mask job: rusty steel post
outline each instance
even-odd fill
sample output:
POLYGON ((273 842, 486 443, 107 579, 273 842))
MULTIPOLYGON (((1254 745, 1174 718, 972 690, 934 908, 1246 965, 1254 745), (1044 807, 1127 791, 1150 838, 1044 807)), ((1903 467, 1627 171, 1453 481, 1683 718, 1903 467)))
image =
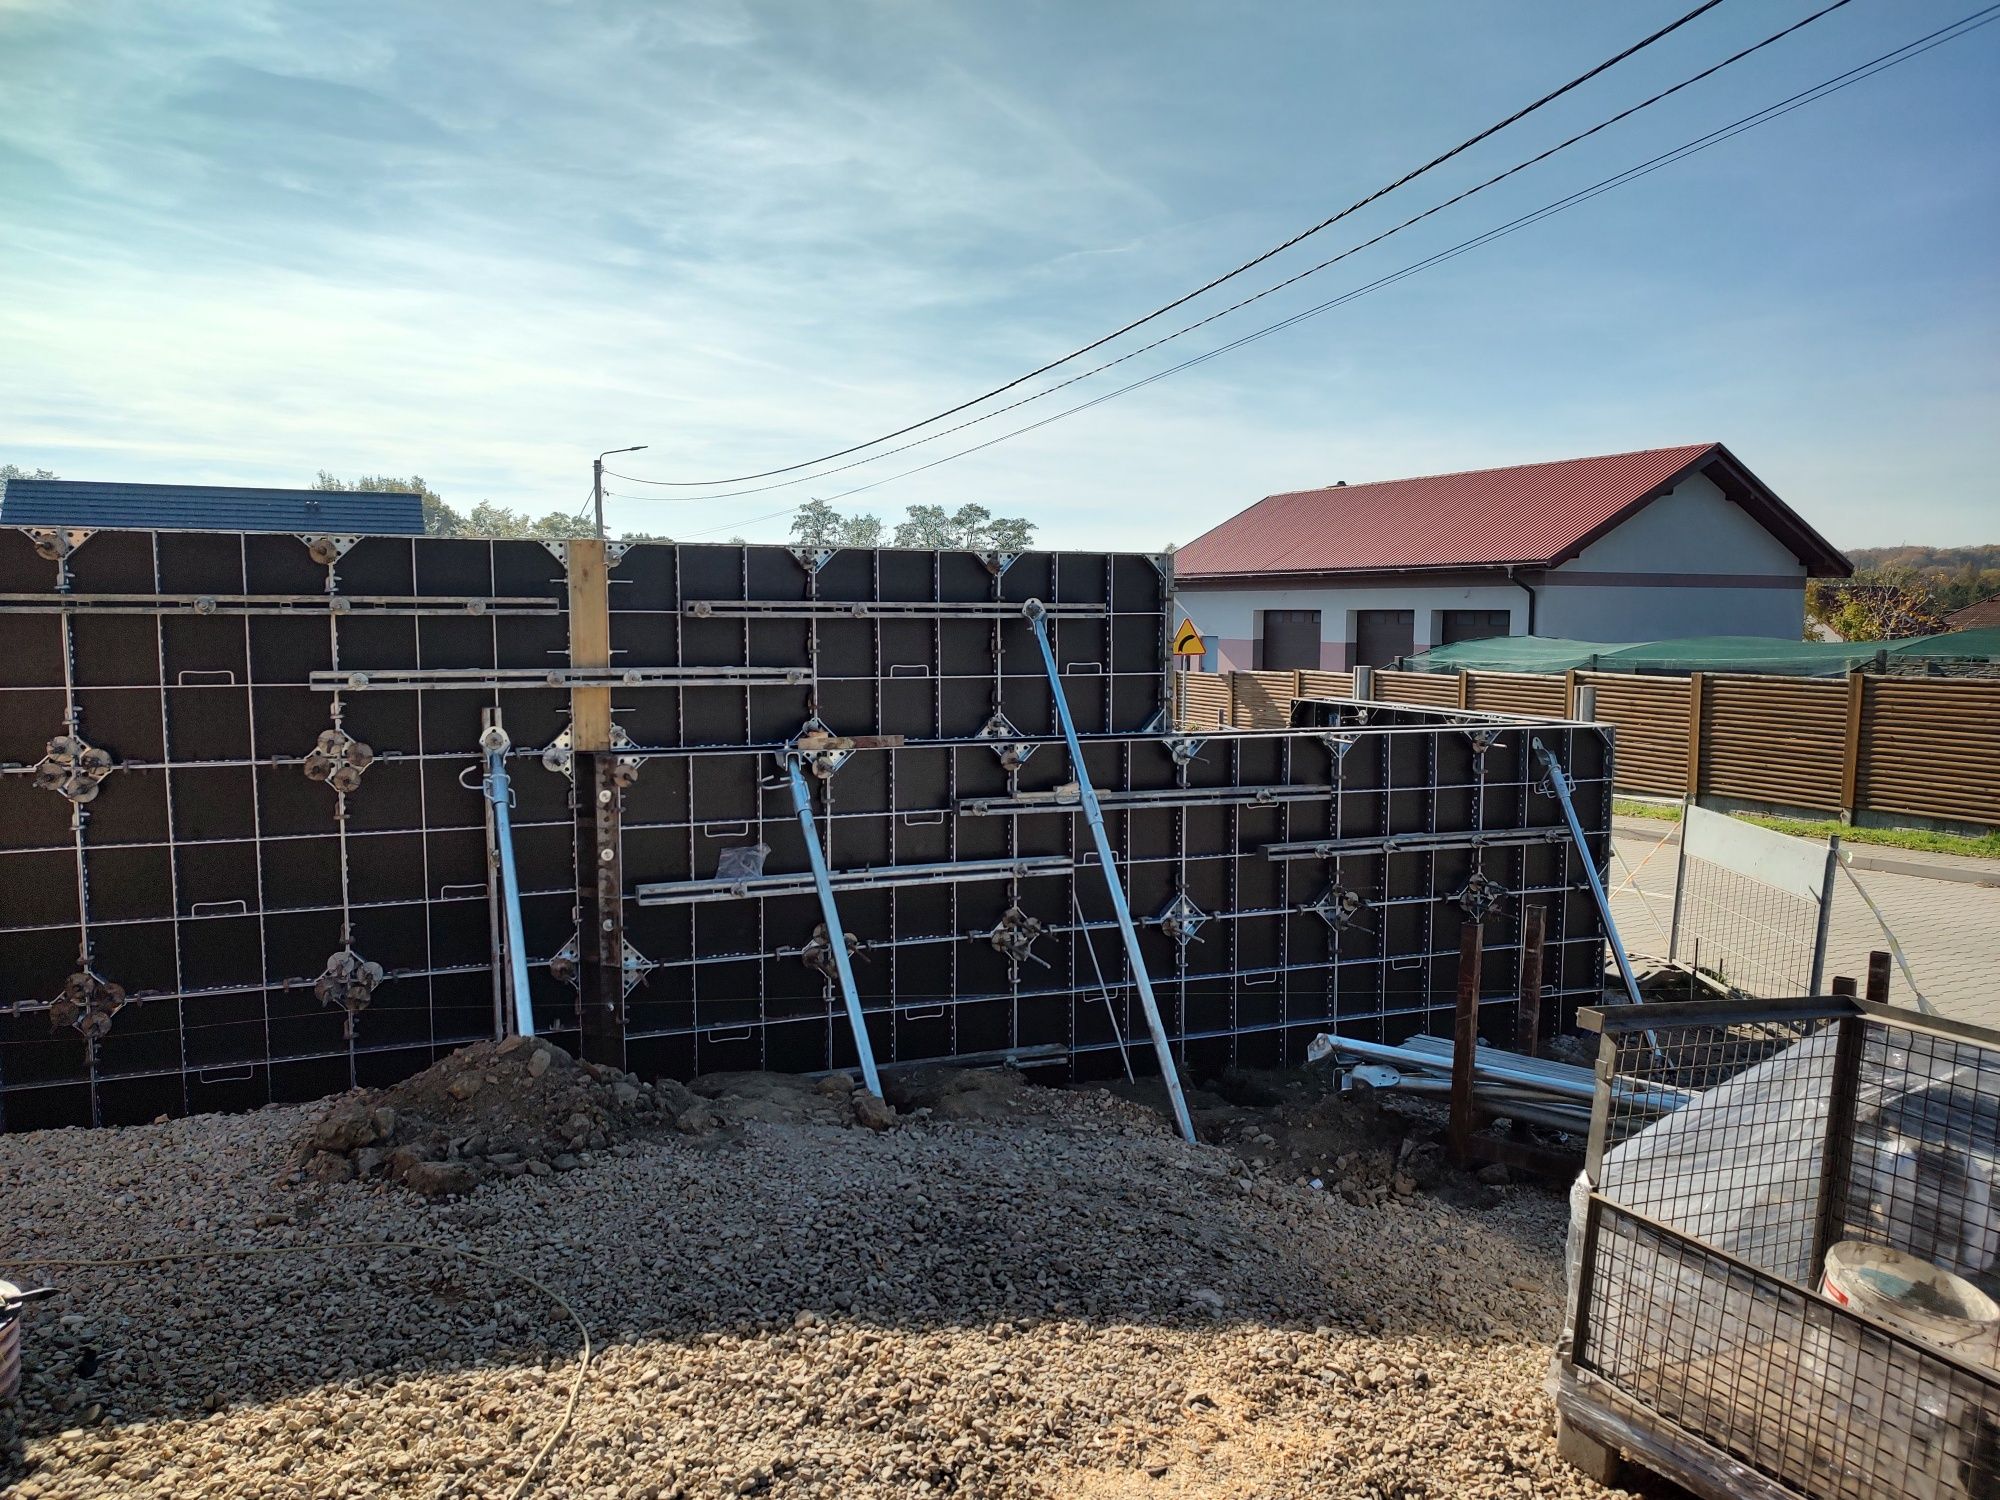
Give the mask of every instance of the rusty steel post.
POLYGON ((1529 1056, 1539 1056, 1540 1006, 1542 989, 1546 924, 1545 907, 1534 905, 1523 911, 1518 996, 1517 1048, 1529 1056))

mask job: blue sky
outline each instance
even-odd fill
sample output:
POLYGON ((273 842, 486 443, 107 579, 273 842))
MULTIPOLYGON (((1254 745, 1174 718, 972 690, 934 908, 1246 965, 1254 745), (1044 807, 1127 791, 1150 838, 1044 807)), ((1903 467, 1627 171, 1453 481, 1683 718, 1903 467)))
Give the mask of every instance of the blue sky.
MULTIPOLYGON (((453 503, 576 508, 596 450, 646 442, 630 473, 699 480, 808 458, 952 404, 1114 327, 1343 206, 1677 15, 1687 4, 1211 3, 342 4, 0 1, 0 458, 78 478, 304 484, 315 471, 421 473, 453 503)), ((1268 491, 1721 438, 1838 544, 2000 541, 1999 24, 1695 158, 1195 370, 1010 442, 841 503, 895 517, 906 504, 977 502, 1036 521, 1046 543, 1138 548, 1185 540, 1268 491)), ((1968 13, 1977 1, 1856 0, 1793 38, 1287 293, 1015 415, 882 463, 768 495, 659 502, 614 479, 613 527, 779 540, 784 506, 865 482, 1056 410, 1452 244, 1968 13)), ((1660 45, 1241 281, 1247 292, 1354 242, 1816 8, 1800 0, 1731 0, 1660 45)))

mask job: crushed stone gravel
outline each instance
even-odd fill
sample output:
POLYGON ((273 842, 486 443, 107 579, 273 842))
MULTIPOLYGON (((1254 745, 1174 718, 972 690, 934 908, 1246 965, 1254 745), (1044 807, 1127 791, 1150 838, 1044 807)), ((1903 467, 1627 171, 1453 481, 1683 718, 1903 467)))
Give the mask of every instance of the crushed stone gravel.
MULTIPOLYGON (((429 1198, 384 1175, 335 1181, 300 1170, 300 1142, 356 1100, 118 1129, 0 1136, 0 1276, 29 1258, 81 1261, 233 1244, 320 1246, 350 1239, 436 1241, 486 1256, 544 1283, 572 1306, 599 1343, 573 1423, 538 1473, 529 1464, 562 1418, 580 1342, 562 1308, 520 1282, 457 1256, 392 1249, 35 1274, 61 1290, 28 1312, 22 1397, 0 1408, 0 1491, 24 1500, 88 1497, 508 1496, 526 1479, 537 1496, 672 1500, 727 1496, 866 1497, 1580 1497, 1608 1495, 1557 1460, 1543 1379, 1557 1329, 1565 1203, 1549 1188, 1476 1184, 1454 1171, 1413 1192, 1409 1124, 1353 1118, 1283 1082, 1200 1099, 1203 1129, 1227 1144, 1186 1146, 1152 1109, 1102 1090, 1041 1090, 1006 1074, 927 1070, 891 1084, 886 1118, 856 1120, 851 1081, 729 1074, 691 1085, 713 1124, 690 1134, 666 1118, 625 1120, 549 1175, 484 1171, 467 1193, 429 1198), (1349 1188, 1308 1186, 1320 1153, 1347 1147, 1349 1188)), ((409 1120, 450 1113, 403 1097, 409 1120)))

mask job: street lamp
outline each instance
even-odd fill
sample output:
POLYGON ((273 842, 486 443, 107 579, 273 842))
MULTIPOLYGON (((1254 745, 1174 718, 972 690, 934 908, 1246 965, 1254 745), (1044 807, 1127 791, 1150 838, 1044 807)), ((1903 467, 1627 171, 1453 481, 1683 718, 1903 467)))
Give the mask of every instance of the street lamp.
POLYGON ((593 462, 593 498, 595 518, 596 536, 601 540, 605 538, 603 507, 603 458, 617 454, 645 450, 648 445, 637 445, 608 451, 599 454, 593 462))

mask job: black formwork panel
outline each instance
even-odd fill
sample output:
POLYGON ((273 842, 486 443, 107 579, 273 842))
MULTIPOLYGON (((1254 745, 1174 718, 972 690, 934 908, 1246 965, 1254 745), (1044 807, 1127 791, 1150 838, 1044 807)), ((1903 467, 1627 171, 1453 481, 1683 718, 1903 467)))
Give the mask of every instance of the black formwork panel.
POLYGON ((1164 701, 1168 582, 1160 563, 1146 556, 1039 552, 1015 554, 846 549, 822 553, 774 547, 637 544, 624 551, 611 571, 612 661, 617 668, 710 669, 714 679, 669 686, 614 688, 614 719, 637 748, 786 743, 813 719, 837 735, 901 735, 913 740, 971 738, 999 719, 1023 735, 1058 733, 1045 668, 1022 605, 1033 598, 1047 606, 1051 644, 1081 734, 1132 732, 1159 722, 1164 701), (731 680, 733 672, 789 669, 802 673, 797 683, 731 680))
MULTIPOLYGON (((1462 914, 1456 898, 1476 870, 1508 892, 1485 924, 1482 1035, 1514 1043, 1520 910, 1531 903, 1547 911, 1543 1017, 1552 1030, 1602 994, 1603 936, 1580 857, 1527 744, 1539 735, 1574 775, 1576 804, 1604 859, 1610 810, 1605 735, 1590 725, 1459 727, 1432 722, 1329 735, 1318 731, 1106 736, 1084 747, 1163 1018, 1185 1066, 1198 1078, 1232 1067, 1293 1065, 1323 1029, 1385 1041, 1450 1030, 1462 914), (1353 890, 1363 903, 1355 920, 1334 920, 1328 894, 1353 890)), ((816 830, 832 871, 872 1047, 881 1062, 993 1057, 1071 1064, 1080 1078, 1120 1073, 1122 1045, 1144 1070, 1149 1038, 1101 868, 1076 800, 1065 746, 1044 737, 1016 770, 982 742, 860 750, 814 788, 816 830), (1012 911, 1039 924, 1028 958, 1012 963, 992 939, 1012 911)), ((710 752, 647 758, 626 807, 624 935, 652 966, 628 1002, 628 1050, 640 1070, 682 1074, 744 1068, 807 1070, 853 1066, 857 1056, 835 982, 806 959, 822 914, 781 762, 771 754, 710 752), (745 850, 762 857, 762 876, 737 881, 718 873, 745 850)))
MULTIPOLYGON (((831 981, 801 958, 822 918, 779 755, 807 732, 873 738, 812 791, 875 1049, 887 1061, 1008 1055, 1101 1076, 1149 1054, 1129 966, 1087 832, 1064 790, 1074 779, 1025 603, 1038 599, 1170 1031, 1191 1071, 1295 1059, 1312 1033, 1334 1023, 1388 1040, 1440 1025, 1456 969, 1456 892, 1474 864, 1518 896, 1487 921, 1487 996, 1509 997, 1519 898, 1549 908, 1551 1023, 1596 991, 1602 941, 1576 854, 1529 762, 1518 720, 1480 748, 1486 716, 1360 709, 1312 731, 1215 735, 1196 745, 1161 728, 1171 582, 1154 558, 1063 553, 980 554, 614 544, 609 552, 609 693, 620 765, 615 813, 631 1064, 653 1073, 846 1065, 854 1048, 831 981), (723 852, 762 843, 777 888, 661 901, 655 888, 696 881, 711 895, 723 852), (1018 966, 990 938, 1011 910, 1040 925, 1018 966), (1330 887, 1355 892, 1364 916, 1337 925, 1324 916, 1330 887)), ((502 1023, 479 734, 492 715, 505 727, 536 1029, 572 1045, 582 1037, 578 915, 596 895, 575 851, 600 835, 593 792, 610 759, 570 754, 570 583, 565 546, 526 541, 0 529, 0 1124, 18 1129, 259 1106, 396 1080, 502 1023), (369 750, 343 781, 307 774, 331 737, 369 750), (100 779, 66 767, 48 759, 59 735, 108 759, 100 779), (382 971, 365 995, 329 982, 346 955, 382 971)), ((1608 830, 1607 745, 1597 729, 1551 724, 1594 838, 1608 830)), ((1513 1007, 1494 999, 1486 1034, 1509 1040, 1513 1007)))
POLYGON ((484 804, 476 780, 482 709, 497 708, 527 752, 515 757, 516 820, 538 1005, 553 1029, 575 1026, 573 993, 549 977, 547 962, 570 939, 575 886, 569 781, 539 760, 566 720, 568 692, 546 688, 353 690, 327 686, 329 673, 541 671, 568 661, 565 564, 540 543, 391 537, 320 540, 273 534, 96 531, 56 541, 0 529, 0 1105, 7 1128, 141 1121, 155 1116, 310 1098, 408 1075, 450 1048, 494 1033, 494 993, 484 804), (73 735, 108 754, 113 767, 81 803, 38 784, 35 770, 57 735, 73 735), (374 753, 349 791, 307 778, 303 769, 328 731, 342 732, 374 753), (331 957, 349 951, 384 971, 361 1009, 328 1003, 316 990, 331 957), (78 974, 124 991, 96 1044, 58 1005, 78 974))

